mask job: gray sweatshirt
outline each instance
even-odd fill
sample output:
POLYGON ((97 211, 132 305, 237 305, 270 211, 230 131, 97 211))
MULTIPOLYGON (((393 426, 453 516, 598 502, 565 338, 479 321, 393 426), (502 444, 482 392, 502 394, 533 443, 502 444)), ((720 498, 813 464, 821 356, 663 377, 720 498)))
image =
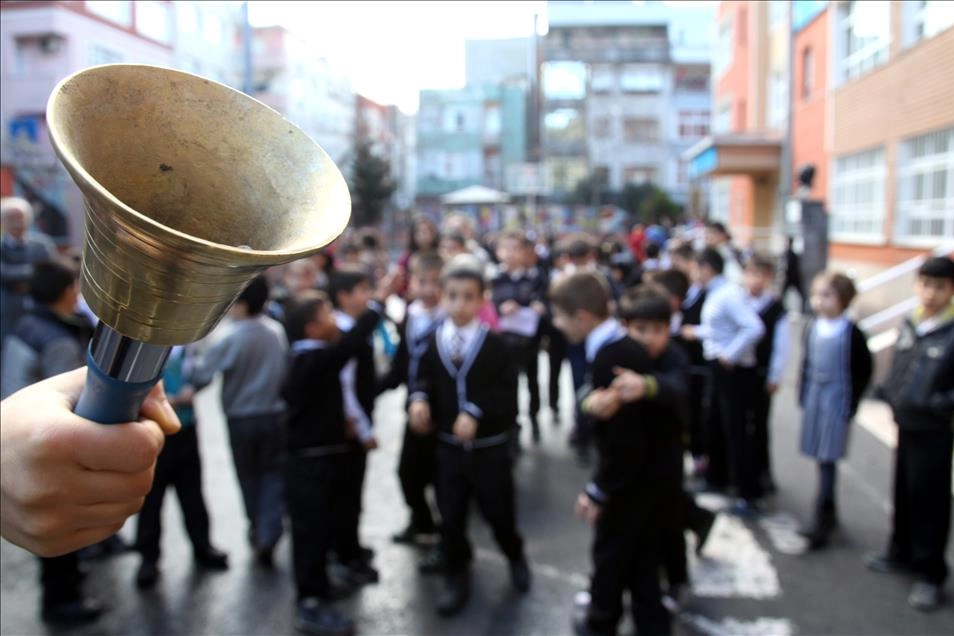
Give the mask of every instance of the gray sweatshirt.
POLYGON ((236 320, 225 328, 225 332, 207 349, 196 364, 191 377, 191 382, 198 390, 209 384, 218 372, 223 373, 222 394, 222 406, 226 416, 232 418, 277 414, 285 411, 285 404, 280 395, 286 372, 288 343, 283 328, 280 323, 264 314, 252 318, 236 320))

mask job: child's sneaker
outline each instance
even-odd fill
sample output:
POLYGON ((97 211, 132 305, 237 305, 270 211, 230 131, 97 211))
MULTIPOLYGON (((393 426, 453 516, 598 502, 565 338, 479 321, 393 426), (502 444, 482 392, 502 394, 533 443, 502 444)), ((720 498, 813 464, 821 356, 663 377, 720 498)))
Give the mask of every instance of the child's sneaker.
POLYGON ((306 598, 299 603, 296 614, 295 625, 297 629, 303 632, 320 636, 351 636, 354 632, 354 624, 352 620, 342 615, 329 604, 314 598, 306 598))

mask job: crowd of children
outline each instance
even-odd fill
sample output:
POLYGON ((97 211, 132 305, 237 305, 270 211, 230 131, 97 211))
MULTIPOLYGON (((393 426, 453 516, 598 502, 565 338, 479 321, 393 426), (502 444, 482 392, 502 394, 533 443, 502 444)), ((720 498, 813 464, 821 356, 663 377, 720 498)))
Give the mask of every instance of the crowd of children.
MULTIPOLYGON (((793 333, 795 311, 788 312, 776 286, 776 258, 732 249, 726 228, 714 223, 700 236, 645 244, 628 260, 582 233, 549 243, 512 230, 480 244, 466 217, 451 217, 442 227, 424 217, 414 223, 409 248, 390 269, 373 236, 253 279, 230 311, 231 320, 207 343, 174 352, 166 384, 188 435, 161 454, 154 488, 139 519, 136 546, 143 556, 136 583, 148 588, 158 580, 159 510, 166 485, 176 485, 197 563, 215 569, 228 567, 227 556, 210 543, 208 515, 203 502, 191 396, 222 374, 222 404, 248 523, 248 538, 259 566, 272 567, 273 553, 288 524, 296 590, 296 627, 310 634, 350 634, 356 626, 334 603, 359 586, 378 581, 373 551, 361 544, 359 532, 367 457, 376 447, 374 404, 378 395, 405 386, 406 422, 397 474, 409 516, 395 527, 395 543, 427 545, 419 570, 444 575, 435 610, 450 617, 466 606, 470 595, 469 507, 475 503, 509 565, 509 584, 519 593, 528 593, 532 578, 519 519, 513 472, 522 437, 539 444, 543 395, 560 424, 560 372, 566 359, 573 381, 571 441, 581 464, 594 470, 576 498, 576 513, 594 526, 591 580, 574 627, 581 634, 616 633, 627 590, 637 633, 670 634, 673 605, 690 582, 685 531, 701 554, 717 514, 698 505, 687 481, 734 498, 727 511, 749 519, 764 512, 766 497, 777 489, 769 453, 772 406, 796 336, 802 339, 797 402, 802 410, 800 451, 819 463, 816 514, 803 530, 809 549, 824 549, 836 527, 836 463, 846 455, 852 419, 869 384, 873 367, 865 336, 848 316, 856 291, 850 277, 826 271, 810 282, 811 314, 800 337, 793 333), (548 392, 541 392, 538 360, 544 352, 549 360, 548 392), (397 297, 403 314, 391 329, 388 307, 397 297), (522 382, 529 393, 528 411, 521 415, 517 395, 522 382), (692 457, 692 471, 685 475, 685 453, 692 457), (378 368, 382 346, 388 369, 378 368)), ((890 379, 878 392, 891 404, 900 428, 895 481, 895 524, 887 552, 868 558, 869 567, 881 571, 913 570, 921 575, 909 601, 922 610, 938 606, 948 570, 943 557, 949 528, 954 374, 954 260, 935 257, 919 271, 919 309, 902 330, 890 379)))

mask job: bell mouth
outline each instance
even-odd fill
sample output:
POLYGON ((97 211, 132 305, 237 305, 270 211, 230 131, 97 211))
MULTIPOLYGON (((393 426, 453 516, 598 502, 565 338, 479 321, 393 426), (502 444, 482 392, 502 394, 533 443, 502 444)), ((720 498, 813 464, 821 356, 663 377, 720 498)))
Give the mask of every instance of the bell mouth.
POLYGON ((159 236, 167 233, 208 250, 250 262, 278 262, 308 255, 335 239, 346 228, 350 215, 351 199, 342 174, 321 147, 279 113, 243 93, 213 81, 184 72, 149 65, 119 64, 88 68, 66 78, 53 90, 46 112, 53 147, 87 198, 103 202, 139 230, 159 236))

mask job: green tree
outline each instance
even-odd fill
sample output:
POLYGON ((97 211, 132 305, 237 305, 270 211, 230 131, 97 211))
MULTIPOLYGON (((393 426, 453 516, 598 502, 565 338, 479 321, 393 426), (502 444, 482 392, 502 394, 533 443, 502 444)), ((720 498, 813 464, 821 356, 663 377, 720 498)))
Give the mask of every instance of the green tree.
POLYGON ((637 215, 641 222, 648 224, 660 222, 665 217, 672 219, 677 218, 681 212, 681 207, 671 199, 666 192, 653 186, 653 193, 640 203, 637 215))
POLYGON ((354 225, 358 227, 374 226, 380 223, 385 209, 397 187, 391 178, 389 161, 374 154, 372 150, 372 144, 366 140, 358 141, 351 167, 352 171, 350 189, 352 197, 352 220, 354 225))
POLYGON ((630 182, 626 184, 620 194, 618 203, 619 207, 625 210, 630 216, 635 217, 639 214, 640 208, 642 204, 656 193, 657 189, 653 184, 646 182, 638 184, 630 182))

